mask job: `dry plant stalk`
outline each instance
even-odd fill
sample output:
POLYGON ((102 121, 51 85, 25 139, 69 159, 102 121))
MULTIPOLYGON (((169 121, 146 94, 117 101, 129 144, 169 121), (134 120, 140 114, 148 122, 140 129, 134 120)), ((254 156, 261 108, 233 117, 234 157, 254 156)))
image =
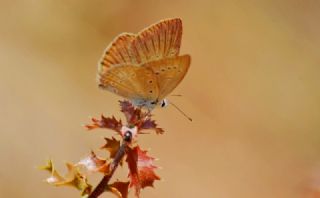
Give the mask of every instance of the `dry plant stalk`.
POLYGON ((50 172, 50 177, 45 181, 55 186, 72 186, 79 190, 82 198, 96 198, 105 192, 110 192, 120 198, 127 198, 129 189, 133 187, 136 197, 140 197, 140 190, 148 186, 152 187, 155 180, 160 180, 160 177, 153 171, 158 168, 154 164, 155 158, 149 156, 146 151, 142 150, 137 143, 138 135, 147 133, 147 130, 154 130, 158 135, 164 132, 162 128, 157 127, 155 120, 152 120, 150 112, 144 112, 142 109, 134 107, 129 101, 120 101, 121 112, 125 115, 126 121, 124 125, 121 120, 114 117, 106 117, 102 115, 100 119, 92 118, 92 123, 85 126, 90 131, 97 128, 109 129, 115 131, 120 140, 112 136, 111 138, 105 137, 106 143, 100 148, 109 151, 109 158, 98 157, 92 150, 90 155, 76 163, 66 163, 68 171, 65 176, 61 176, 55 168, 51 160, 48 161, 47 165, 40 168, 50 172), (125 181, 115 180, 115 182, 110 183, 114 173, 119 165, 126 165, 129 170, 128 180, 125 181), (95 188, 89 183, 86 174, 91 172, 103 174, 102 178, 95 188))

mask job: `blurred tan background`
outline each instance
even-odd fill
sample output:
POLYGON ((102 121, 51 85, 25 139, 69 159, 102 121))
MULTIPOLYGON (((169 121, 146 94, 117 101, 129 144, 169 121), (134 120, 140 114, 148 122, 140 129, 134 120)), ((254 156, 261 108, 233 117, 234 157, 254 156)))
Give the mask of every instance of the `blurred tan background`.
MULTIPOLYGON (((64 171, 63 163, 67 161, 75 162, 103 144, 103 137, 112 134, 107 131, 99 130, 90 134, 81 125, 89 122, 88 116, 111 115, 122 116, 118 111, 118 96, 98 89, 95 79, 97 62, 108 43, 120 32, 138 32, 143 28, 164 18, 179 17, 183 19, 184 30, 181 53, 192 54, 192 65, 187 76, 174 93, 184 96, 169 98, 194 119, 191 123, 170 106, 166 109, 158 109, 154 112, 158 122, 167 131, 163 136, 149 135, 139 137, 142 148, 151 148, 150 154, 159 158, 156 164, 164 168, 157 172, 165 181, 155 182, 155 189, 148 188, 142 192, 142 197, 165 198, 192 198, 196 197, 221 198, 291 198, 310 197, 310 188, 320 188, 320 179, 316 177, 320 169, 320 52, 320 1, 312 0, 263 0, 259 1, 247 0, 207 0, 189 1, 95 0, 87 1, 77 0, 17 1, 1 0, 0 5, 0 122, 1 129, 0 150, 0 197, 20 198, 37 197, 79 197, 79 192, 70 188, 54 188, 42 182, 49 175, 36 169, 37 165, 43 164, 45 159, 52 158, 60 170, 64 171)), ((109 193, 101 197, 113 197, 109 193)))

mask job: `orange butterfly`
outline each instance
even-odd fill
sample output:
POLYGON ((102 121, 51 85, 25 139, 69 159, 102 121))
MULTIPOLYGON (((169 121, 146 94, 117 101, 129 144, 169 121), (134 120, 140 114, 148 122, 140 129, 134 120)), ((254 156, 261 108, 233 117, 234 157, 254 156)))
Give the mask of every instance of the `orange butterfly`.
POLYGON ((137 34, 123 33, 116 37, 107 48, 98 66, 98 77, 99 87, 105 89, 130 100, 134 105, 147 108, 151 110, 160 103, 161 107, 166 105, 165 97, 173 91, 182 80, 188 71, 190 64, 190 55, 185 55, 179 56, 179 52, 181 43, 182 31, 182 22, 180 18, 163 20, 143 30, 137 34))

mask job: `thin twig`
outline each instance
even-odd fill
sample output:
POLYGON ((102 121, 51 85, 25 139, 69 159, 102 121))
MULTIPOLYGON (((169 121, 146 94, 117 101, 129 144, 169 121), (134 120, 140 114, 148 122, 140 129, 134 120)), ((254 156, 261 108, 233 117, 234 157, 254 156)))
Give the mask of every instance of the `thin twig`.
POLYGON ((124 141, 123 142, 116 154, 114 159, 111 165, 111 170, 109 174, 104 176, 97 186, 96 187, 89 196, 88 198, 98 198, 104 191, 105 193, 106 187, 107 187, 109 182, 118 166, 124 156, 126 152, 126 149, 128 145, 128 142, 124 141))

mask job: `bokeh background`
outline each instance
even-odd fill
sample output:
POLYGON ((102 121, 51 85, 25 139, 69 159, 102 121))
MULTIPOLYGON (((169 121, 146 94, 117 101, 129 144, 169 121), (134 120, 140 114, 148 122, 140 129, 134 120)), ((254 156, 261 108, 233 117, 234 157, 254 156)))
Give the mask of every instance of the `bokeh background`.
MULTIPOLYGON (((96 149, 104 143, 103 137, 112 135, 107 131, 87 132, 81 125, 89 122, 89 116, 110 115, 120 116, 118 104, 119 97, 97 88, 95 79, 97 62, 108 43, 120 32, 138 32, 143 28, 164 18, 182 17, 184 29, 181 53, 192 54, 192 64, 186 78, 174 92, 184 96, 169 98, 194 119, 191 123, 170 106, 166 109, 158 109, 154 111, 157 121, 167 132, 161 137, 153 134, 140 137, 139 143, 144 148, 151 148, 150 154, 159 158, 156 164, 164 168, 157 172, 164 180, 155 184, 155 189, 147 188, 142 193, 142 197, 165 198, 177 197, 192 198, 196 197, 229 198, 296 198, 314 197, 319 186, 320 159, 320 52, 320 0, 259 0, 225 0, 170 1, 138 0, 68 0, 41 0, 18 1, 0 0, 0 125, 1 129, 0 148, 0 197, 20 198, 37 197, 79 197, 79 192, 70 188, 53 188, 42 181, 49 175, 35 168, 49 158, 53 158, 59 170, 64 171, 64 161, 76 162, 89 153, 90 149, 96 149)), ((93 175, 93 183, 99 180, 93 175)), ((113 197, 110 193, 101 197, 113 197)))

